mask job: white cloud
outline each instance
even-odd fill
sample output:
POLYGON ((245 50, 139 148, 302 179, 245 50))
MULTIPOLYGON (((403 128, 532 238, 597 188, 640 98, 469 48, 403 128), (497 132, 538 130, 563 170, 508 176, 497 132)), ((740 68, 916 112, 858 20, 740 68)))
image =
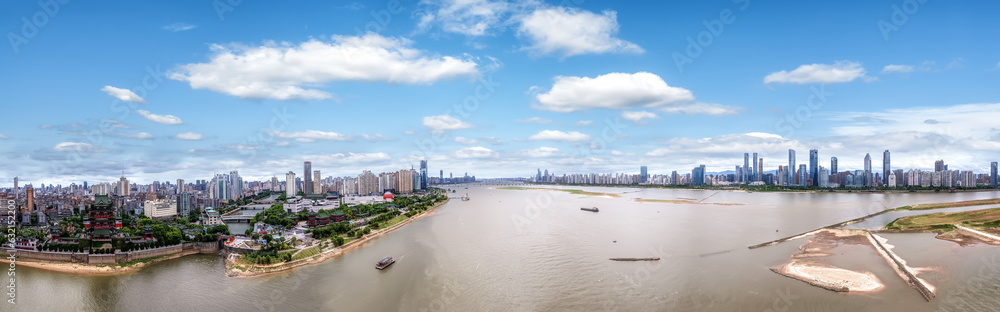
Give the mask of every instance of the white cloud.
POLYGON ((559 54, 563 57, 585 54, 621 53, 631 53, 640 54, 645 51, 636 44, 616 38, 619 27, 615 11, 604 11, 601 15, 575 8, 554 7, 539 9, 521 18, 518 35, 527 38, 532 44, 524 49, 534 54, 539 55, 559 54))
POLYGON ((548 158, 552 157, 563 156, 563 155, 558 148, 548 147, 541 147, 531 150, 523 150, 522 155, 533 158, 548 158))
POLYGON ((147 132, 141 132, 133 134, 127 133, 122 133, 122 135, 128 138, 139 139, 152 139, 153 135, 147 132))
POLYGON ((2 134, 0 134, 0 139, 8 139, 10 138, 2 134))
POLYGON ((185 133, 181 133, 176 135, 177 140, 178 139, 185 140, 195 140, 193 141, 201 140, 203 139, 203 135, 199 133, 193 132, 187 132, 185 133))
POLYGON ((478 141, 474 139, 471 139, 463 137, 456 137, 455 136, 454 141, 460 144, 467 145, 472 145, 478 143, 478 141))
POLYGON ((314 130, 309 130, 301 132, 288 132, 272 131, 270 134, 275 137, 286 139, 294 139, 300 142, 307 143, 314 142, 318 140, 329 141, 352 141, 353 137, 339 133, 314 130))
POLYGON ((135 103, 142 104, 146 104, 146 101, 130 90, 118 88, 110 86, 106 86, 100 89, 100 90, 111 96, 120 100, 135 103))
POLYGON ((98 149, 93 145, 88 143, 72 142, 62 142, 55 145, 53 149, 58 152, 89 151, 94 151, 98 149))
POLYGON ((379 152, 377 153, 340 153, 327 155, 309 156, 305 159, 312 159, 314 163, 324 165, 340 165, 363 164, 370 164, 388 161, 391 159, 386 153, 379 152))
POLYGON ((914 71, 915 67, 911 65, 886 65, 881 72, 884 73, 891 73, 895 72, 902 73, 909 73, 914 71))
POLYGON ((162 27, 162 29, 167 31, 176 32, 184 31, 196 28, 197 26, 185 23, 173 23, 175 24, 170 24, 162 27))
POLYGON ((433 133, 441 133, 446 130, 452 130, 467 129, 473 127, 473 125, 455 118, 449 115, 439 115, 433 116, 422 117, 423 125, 429 128, 433 133))
POLYGON ((474 147, 470 147, 464 148, 454 152, 453 156, 457 158, 468 159, 472 159, 493 158, 497 157, 498 153, 490 149, 479 146, 474 147))
POLYGON ((325 83, 333 81, 353 81, 382 82, 398 84, 429 84, 437 81, 462 77, 476 77, 479 73, 475 62, 450 56, 430 57, 423 52, 409 47, 413 42, 404 38, 387 38, 372 32, 362 36, 332 36, 330 41, 314 39, 296 45, 286 42, 280 43, 268 42, 260 46, 238 45, 224 46, 216 44, 211 47, 214 54, 208 63, 193 63, 179 66, 167 76, 171 79, 188 82, 193 89, 206 89, 243 98, 289 100, 294 99, 307 100, 333 98, 330 93, 317 89, 325 83))
POLYGON ((417 133, 414 131, 404 131, 404 134, 409 135, 414 135, 417 133))
POLYGON ((227 149, 238 150, 256 150, 260 148, 258 146, 239 144, 234 144, 232 145, 223 145, 222 147, 227 149))
POLYGON ((528 140, 541 140, 562 141, 577 142, 584 141, 588 141, 592 138, 589 135, 574 131, 570 132, 566 132, 555 130, 545 130, 529 137, 528 140))
POLYGON ((390 141, 396 140, 397 139, 387 137, 383 135, 379 134, 370 135, 368 134, 361 133, 357 134, 359 136, 363 139, 369 142, 390 141))
POLYGON ((425 31, 437 24, 443 31, 462 34, 469 36, 480 36, 490 34, 490 30, 498 25, 501 21, 501 17, 506 14, 512 5, 504 1, 476 0, 455 0, 433 1, 423 0, 421 4, 429 9, 417 12, 418 22, 418 30, 425 31))
POLYGON ((641 123, 643 119, 659 119, 660 117, 654 113, 646 111, 626 111, 621 114, 622 118, 629 120, 635 123, 641 123))
POLYGON ((790 72, 786 71, 781 71, 769 74, 764 79, 765 84, 774 82, 779 83, 794 83, 798 84, 817 83, 840 83, 849 82, 859 78, 865 78, 865 70, 860 63, 856 62, 839 61, 833 64, 814 64, 802 65, 790 72))
POLYGON ((521 119, 517 119, 516 122, 521 123, 525 123, 544 124, 548 124, 552 122, 552 120, 539 117, 530 117, 532 118, 521 119))
POLYGON ((742 107, 728 106, 717 104, 697 102, 693 103, 669 107, 665 107, 661 110, 670 114, 685 114, 687 115, 702 114, 717 116, 726 115, 732 115, 736 114, 743 109, 742 107))
POLYGON ((578 127, 584 127, 589 126, 594 123, 593 122, 592 120, 581 120, 583 121, 578 121, 575 125, 578 127))
POLYGON ((618 151, 619 150, 613 150, 609 153, 614 156, 631 156, 635 155, 634 153, 618 151))
POLYGON ((547 92, 536 95, 537 104, 533 108, 561 112, 570 112, 597 108, 614 109, 652 108, 676 106, 691 103, 695 99, 690 91, 682 88, 669 86, 657 75, 645 71, 633 74, 623 73, 610 73, 593 78, 587 77, 562 76, 556 77, 552 88, 547 92))
POLYGON ((172 125, 178 125, 183 123, 179 118, 172 115, 161 115, 153 114, 148 111, 144 110, 137 110, 136 112, 143 117, 153 122, 161 124, 172 125))

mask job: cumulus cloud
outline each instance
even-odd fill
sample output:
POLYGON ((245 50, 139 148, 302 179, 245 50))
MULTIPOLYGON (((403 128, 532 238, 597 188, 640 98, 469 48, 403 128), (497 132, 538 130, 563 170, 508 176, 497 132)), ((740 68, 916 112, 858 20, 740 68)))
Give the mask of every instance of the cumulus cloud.
POLYGON ((521 151, 521 154, 526 157, 535 158, 547 158, 560 156, 564 156, 564 154, 560 152, 559 148, 547 147, 539 147, 539 148, 521 151))
POLYGON ((301 132, 287 132, 273 131, 269 133, 275 137, 285 139, 294 139, 299 142, 308 143, 320 140, 325 141, 352 141, 353 137, 339 133, 314 130, 308 130, 301 132))
POLYGON ((436 116, 431 116, 423 117, 422 121, 424 126, 429 128, 433 133, 441 133, 447 130, 452 130, 467 129, 473 127, 472 124, 462 121, 449 115, 438 115, 436 116))
POLYGON ((77 151, 81 152, 88 151, 95 151, 98 149, 93 145, 88 143, 72 142, 62 142, 55 145, 53 149, 54 151, 63 152, 72 152, 77 151))
POLYGON ((579 121, 574 124, 578 127, 584 127, 589 126, 593 124, 593 121, 591 120, 581 120, 583 121, 579 121))
POLYGON ((135 134, 129 133, 121 133, 122 136, 127 138, 138 139, 152 139, 153 135, 147 132, 140 132, 138 133, 133 133, 135 134))
POLYGON ((435 26, 446 32, 457 33, 469 36, 477 36, 488 35, 492 29, 502 22, 502 18, 513 6, 505 1, 475 0, 455 0, 433 1, 424 0, 420 3, 424 8, 415 14, 418 21, 417 27, 421 31, 425 31, 435 26))
POLYGON ((437 81, 462 77, 476 77, 479 73, 474 61, 448 56, 426 56, 424 52, 410 48, 412 41, 404 38, 388 38, 373 32, 362 36, 332 36, 330 40, 313 39, 299 44, 270 42, 257 46, 236 44, 227 46, 215 44, 210 47, 214 54, 209 62, 181 65, 169 73, 169 79, 188 82, 193 89, 205 89, 242 98, 288 100, 312 100, 333 98, 330 93, 317 89, 326 83, 334 81, 352 81, 383 82, 397 84, 429 84, 437 81))
POLYGON ((135 103, 142 104, 146 104, 147 102, 136 94, 130 90, 113 87, 108 85, 100 89, 102 91, 111 96, 120 100, 135 103))
POLYGON ((915 67, 911 65, 886 65, 881 72, 884 73, 891 73, 895 72, 902 73, 909 73, 914 71, 915 67))
POLYGON ((464 148, 454 152, 453 156, 457 158, 468 159, 494 158, 498 156, 498 153, 490 149, 480 146, 470 147, 464 148))
POLYGON ((170 125, 178 125, 183 123, 180 118, 176 117, 172 115, 159 115, 151 113, 145 110, 136 110, 137 114, 153 122, 161 124, 170 125))
POLYGON ((197 26, 185 23, 175 23, 167 25, 166 25, 161 28, 164 30, 174 32, 179 32, 193 29, 197 27, 197 26))
POLYGON ((517 119, 516 122, 521 123, 525 123, 544 124, 548 124, 552 122, 552 120, 539 117, 530 117, 532 118, 521 119, 517 119))
POLYGON ((802 65, 791 71, 780 71, 769 74, 764 79, 764 84, 775 83, 793 83, 797 84, 820 83, 843 83, 852 81, 861 78, 865 78, 865 70, 859 62, 839 61, 833 64, 812 64, 802 65))
POLYGON ((555 130, 544 130, 529 137, 528 140, 539 140, 562 141, 575 142, 588 141, 592 138, 589 135, 574 131, 570 132, 566 132, 555 130))
POLYGON ((654 113, 646 111, 625 111, 627 112, 622 112, 621 116, 625 119, 633 122, 634 123, 641 124, 643 119, 659 119, 660 117, 654 113))
POLYGON ((643 108, 652 109, 660 109, 668 113, 678 113, 723 115, 737 112, 740 108, 720 105, 694 102, 694 96, 690 91, 679 87, 670 86, 657 75, 646 72, 639 72, 634 74, 622 73, 610 73, 592 78, 588 77, 562 76, 556 77, 553 86, 548 92, 537 94, 535 98, 537 102, 532 108, 560 112, 569 112, 592 109, 610 109, 619 110, 643 108))
POLYGON ((454 141, 460 144, 467 145, 472 145, 478 143, 478 141, 474 139, 471 139, 463 137, 456 137, 455 136, 454 141))
POLYGON ((188 132, 184 133, 176 134, 176 138, 182 140, 191 140, 196 141, 201 140, 203 139, 203 135, 199 133, 195 132, 188 132))
POLYGON ((524 48, 535 55, 548 55, 557 54, 563 57, 585 54, 624 53, 642 54, 644 50, 636 44, 617 38, 619 27, 615 11, 605 11, 599 14, 575 8, 557 7, 539 9, 521 18, 518 30, 518 35, 528 39, 532 44, 524 48))

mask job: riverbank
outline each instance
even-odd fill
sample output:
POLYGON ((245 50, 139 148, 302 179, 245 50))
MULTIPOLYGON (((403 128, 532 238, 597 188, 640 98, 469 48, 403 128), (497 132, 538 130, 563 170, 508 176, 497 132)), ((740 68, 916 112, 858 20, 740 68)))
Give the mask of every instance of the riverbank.
POLYGON ((830 188, 816 189, 781 188, 782 187, 764 188, 743 188, 735 186, 713 186, 699 187, 683 186, 661 185, 620 185, 616 184, 604 185, 564 184, 536 183, 530 183, 526 185, 537 185, 594 187, 656 189, 687 190, 716 191, 745 192, 750 193, 754 192, 771 193, 856 193, 879 194, 908 193, 923 193, 974 192, 995 192, 1000 191, 1000 189, 956 189, 952 190, 948 189, 913 189, 872 189, 854 188, 834 189, 830 188))
POLYGON ((536 188, 526 187, 511 186, 507 187, 494 187, 491 189, 506 190, 533 190, 554 191, 558 191, 567 192, 574 195, 580 195, 600 197, 611 198, 618 198, 622 196, 620 194, 610 193, 590 192, 577 189, 568 189, 546 188, 536 188))
POLYGON ((384 229, 374 230, 370 233, 359 238, 351 241, 342 246, 326 249, 315 255, 301 259, 270 265, 249 265, 240 261, 237 254, 233 254, 226 258, 226 276, 242 278, 258 277, 270 274, 285 272, 299 268, 322 263, 360 247, 364 244, 372 241, 377 238, 387 234, 415 221, 431 215, 435 213, 436 208, 449 202, 450 198, 428 208, 428 209, 405 220, 384 229))
POLYGON ((653 199, 635 198, 635 202, 646 203, 659 203, 680 204, 703 205, 711 205, 732 206, 747 205, 742 203, 707 203, 686 199, 676 199, 672 200, 658 199, 653 199))
MULTIPOLYGON (((201 253, 197 250, 186 250, 176 254, 143 259, 126 263, 112 265, 110 264, 93 265, 89 264, 65 262, 22 259, 19 258, 15 260, 15 265, 57 272, 84 275, 114 275, 132 272, 153 264, 186 256, 201 253)), ((0 258, 0 262, 7 263, 11 262, 5 258, 0 258)))

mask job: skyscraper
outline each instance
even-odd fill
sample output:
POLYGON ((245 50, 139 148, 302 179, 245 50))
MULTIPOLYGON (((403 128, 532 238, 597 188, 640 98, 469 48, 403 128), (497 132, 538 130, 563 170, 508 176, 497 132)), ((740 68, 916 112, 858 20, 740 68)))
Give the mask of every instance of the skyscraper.
POLYGON ((697 167, 695 167, 692 171, 692 185, 705 185, 705 165, 701 165, 697 167))
POLYGON ((885 150, 884 152, 883 161, 883 171, 882 176, 883 182, 882 180, 882 185, 887 185, 889 184, 888 180, 891 172, 890 158, 890 154, 889 150, 885 150))
POLYGON ((27 203, 26 210, 30 212, 34 211, 34 190, 31 184, 30 184, 26 186, 26 199, 27 203))
POLYGON ((648 179, 648 177, 647 166, 641 166, 640 169, 640 183, 646 183, 648 179))
POLYGON ((757 162, 757 170, 758 170, 756 174, 757 178, 757 181, 763 181, 763 176, 764 178, 763 171, 763 158, 759 158, 757 162))
POLYGON ((18 186, 19 181, 18 177, 14 177, 14 185, 15 201, 19 200, 19 184, 18 186))
POLYGON ((995 188, 998 186, 998 162, 992 162, 991 165, 991 175, 990 179, 991 183, 991 186, 995 188))
POLYGON ((866 155, 864 159, 864 175, 863 180, 864 184, 862 184, 866 187, 872 186, 873 185, 872 176, 871 159, 870 154, 866 153, 866 155))
POLYGON ((177 179, 176 194, 180 194, 184 192, 184 180, 182 179, 177 179))
POLYGON ((296 177, 294 172, 290 171, 286 174, 285 189, 286 193, 286 197, 293 197, 297 194, 296 187, 296 177))
POLYGON ((942 160, 939 160, 935 161, 935 171, 938 172, 946 170, 945 167, 944 161, 942 160))
POLYGON ((753 153, 753 158, 750 160, 752 163, 751 182, 755 182, 759 180, 759 178, 757 175, 758 168, 757 167, 757 163, 758 155, 757 153, 753 153))
POLYGON ((750 173, 748 172, 751 167, 750 166, 749 157, 749 153, 744 153, 743 177, 744 178, 742 182, 748 184, 750 183, 750 173))
POLYGON ((679 177, 680 177, 677 171, 672 171, 671 178, 672 185, 673 184, 679 184, 679 177))
POLYGON ((428 174, 427 169, 427 160, 421 160, 420 165, 420 182, 419 189, 426 189, 427 187, 427 178, 428 174))
POLYGON ((835 174, 839 172, 838 169, 838 161, 837 157, 831 157, 831 167, 830 172, 831 174, 835 174))
POLYGON ((809 152, 810 156, 809 178, 812 179, 812 186, 818 186, 818 149, 812 149, 809 152))
POLYGON ((322 181, 321 174, 320 170, 315 170, 313 174, 313 184, 312 186, 313 194, 323 194, 322 185, 322 181))
POLYGON ((302 191, 306 194, 313 194, 313 190, 312 175, 313 171, 311 167, 311 162, 307 160, 304 164, 304 173, 303 177, 304 181, 303 185, 303 189, 302 191))
POLYGON ((795 150, 789 148, 788 165, 786 170, 788 185, 796 185, 796 177, 794 173, 796 167, 795 166, 796 159, 795 158, 795 150))

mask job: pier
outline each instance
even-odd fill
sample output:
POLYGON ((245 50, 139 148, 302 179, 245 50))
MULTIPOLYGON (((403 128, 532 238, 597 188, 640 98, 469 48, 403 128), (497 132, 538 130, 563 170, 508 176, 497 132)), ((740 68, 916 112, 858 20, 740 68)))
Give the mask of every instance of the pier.
POLYGON ((907 265, 894 253, 889 249, 884 246, 883 242, 885 239, 869 232, 865 232, 872 244, 876 249, 903 279, 907 281, 912 286, 929 302, 935 297, 932 286, 930 286, 925 282, 917 277, 907 265))

